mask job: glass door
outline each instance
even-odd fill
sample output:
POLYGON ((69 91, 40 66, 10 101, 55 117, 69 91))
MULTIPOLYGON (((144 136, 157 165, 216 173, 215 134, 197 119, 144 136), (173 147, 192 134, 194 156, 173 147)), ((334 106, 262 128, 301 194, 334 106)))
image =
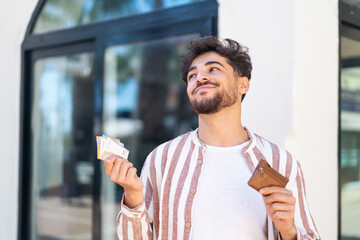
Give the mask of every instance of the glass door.
MULTIPOLYGON (((191 39, 198 37, 198 33, 190 34, 174 36, 147 41, 125 44, 111 45, 105 48, 104 55, 104 85, 103 128, 104 134, 120 139, 130 151, 129 161, 133 163, 140 173, 146 156, 157 146, 177 136, 197 127, 197 117, 192 110, 186 92, 186 85, 180 78, 180 59, 191 39)), ((116 234, 116 218, 119 211, 123 189, 111 181, 102 166, 101 173, 102 177, 101 200, 102 239, 107 240, 117 239, 116 234)))
POLYGON ((349 34, 341 37, 341 61, 342 65, 341 72, 341 166, 340 173, 341 195, 341 239, 348 240, 360 240, 360 149, 360 40, 355 37, 357 30, 347 31, 354 34, 349 34))
POLYGON ((181 81, 179 72, 180 56, 191 38, 212 33, 217 35, 218 4, 216 0, 139 0, 113 1, 109 0, 75 1, 40 0, 29 23, 22 46, 20 139, 19 212, 18 239, 49 240, 72 239, 116 239, 116 220, 123 189, 112 182, 105 174, 102 162, 96 159, 96 146, 95 135, 105 134, 121 139, 130 151, 129 158, 140 171, 146 156, 155 146, 191 129, 196 128, 197 123, 186 96, 186 85, 181 81))
POLYGON ((30 137, 31 147, 30 200, 30 225, 31 239, 37 240, 60 239, 75 239, 88 240, 92 239, 93 199, 92 195, 94 170, 93 166, 94 156, 91 150, 94 146, 93 132, 94 106, 94 53, 89 51, 36 58, 33 62, 32 76, 31 118, 30 137))

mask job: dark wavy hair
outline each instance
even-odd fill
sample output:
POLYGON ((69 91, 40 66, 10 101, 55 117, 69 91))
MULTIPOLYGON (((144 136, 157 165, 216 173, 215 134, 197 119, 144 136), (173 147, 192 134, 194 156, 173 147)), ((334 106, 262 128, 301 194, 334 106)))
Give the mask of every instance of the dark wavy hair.
MULTIPOLYGON (((194 39, 190 43, 189 49, 181 58, 181 76, 183 81, 187 84, 187 77, 190 66, 194 59, 199 56, 207 52, 215 52, 223 57, 228 59, 228 63, 234 69, 234 73, 239 77, 247 77, 250 82, 251 77, 252 65, 251 59, 248 53, 248 48, 231 39, 220 40, 222 39, 211 35, 194 39)), ((245 97, 245 93, 242 97, 242 101, 245 97)))

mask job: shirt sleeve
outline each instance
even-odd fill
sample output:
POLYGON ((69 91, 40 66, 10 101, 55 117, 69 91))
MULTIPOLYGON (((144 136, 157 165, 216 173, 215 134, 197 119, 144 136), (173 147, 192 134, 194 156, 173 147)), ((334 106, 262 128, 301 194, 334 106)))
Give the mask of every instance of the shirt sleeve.
MULTIPOLYGON (((309 206, 306 199, 305 184, 303 174, 300 165, 298 161, 293 161, 294 166, 293 171, 291 175, 289 184, 287 188, 292 191, 293 195, 296 199, 295 209, 294 216, 294 223, 297 230, 297 240, 312 240, 321 239, 318 232, 310 212, 309 206)), ((277 239, 281 239, 279 234, 277 239)))
MULTIPOLYGON (((305 233, 305 235, 301 233, 299 228, 295 225, 297 232, 297 240, 301 240, 306 239, 306 240, 321 239, 319 236, 319 234, 317 238, 314 238, 310 236, 307 236, 305 233)), ((277 238, 277 240, 282 240, 281 235, 278 231, 277 238)))
POLYGON ((124 199, 124 195, 121 204, 121 209, 118 215, 116 223, 117 225, 117 233, 119 240, 128 239, 136 239, 149 240, 153 239, 152 230, 153 209, 152 204, 153 199, 152 192, 152 186, 150 178, 150 171, 149 167, 150 163, 150 154, 144 164, 141 174, 141 179, 144 184, 144 201, 137 207, 132 209, 128 207, 123 203, 124 199))

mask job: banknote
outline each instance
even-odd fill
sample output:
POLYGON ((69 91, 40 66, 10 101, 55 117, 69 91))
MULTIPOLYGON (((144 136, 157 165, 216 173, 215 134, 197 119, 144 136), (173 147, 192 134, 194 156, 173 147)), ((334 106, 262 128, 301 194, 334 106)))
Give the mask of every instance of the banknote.
POLYGON ((101 135, 103 136, 96 136, 97 148, 97 158, 103 161, 108 154, 113 154, 117 155, 126 159, 128 159, 129 151, 129 150, 125 148, 123 143, 121 143, 120 139, 115 139, 105 135, 101 135))

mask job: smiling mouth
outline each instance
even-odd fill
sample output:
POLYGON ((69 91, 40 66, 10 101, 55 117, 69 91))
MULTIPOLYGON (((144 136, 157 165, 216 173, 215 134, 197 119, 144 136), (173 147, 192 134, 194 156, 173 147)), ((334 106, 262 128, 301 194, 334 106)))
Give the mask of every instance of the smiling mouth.
POLYGON ((194 93, 196 94, 196 93, 212 89, 216 88, 214 87, 216 86, 207 85, 205 86, 203 86, 196 88, 194 93))
POLYGON ((205 82, 207 83, 202 83, 197 86, 192 92, 192 94, 195 94, 200 91, 204 91, 209 90, 215 88, 219 86, 219 84, 215 82, 214 83, 210 82, 205 82))

